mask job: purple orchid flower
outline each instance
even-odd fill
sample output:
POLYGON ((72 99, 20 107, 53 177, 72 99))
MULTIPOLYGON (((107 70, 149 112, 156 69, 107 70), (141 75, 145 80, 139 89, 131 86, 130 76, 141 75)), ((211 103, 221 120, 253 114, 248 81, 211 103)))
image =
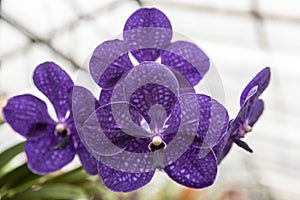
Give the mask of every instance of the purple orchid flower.
POLYGON ((123 35, 124 40, 112 40, 104 42, 95 49, 90 61, 90 71, 93 78, 98 85, 105 90, 112 89, 120 78, 134 67, 130 59, 129 54, 133 55, 136 60, 141 63, 145 61, 155 61, 160 58, 162 64, 179 73, 185 77, 194 87, 203 77, 209 68, 210 62, 206 54, 198 47, 193 43, 182 41, 171 42, 173 32, 171 24, 166 15, 156 8, 141 8, 132 14, 125 23, 123 35))
POLYGON ((224 138, 222 144, 224 145, 223 149, 224 148, 218 156, 219 163, 226 156, 234 143, 249 152, 253 152, 253 150, 249 147, 247 143, 241 140, 241 138, 244 138, 247 133, 252 131, 252 128, 259 118, 263 112, 264 108, 264 103, 259 97, 267 87, 269 85, 271 73, 270 72, 270 68, 266 67, 257 74, 248 84, 243 91, 240 98, 240 105, 241 107, 235 119, 234 119, 229 122, 228 131, 229 134, 227 134, 228 138, 224 138))
POLYGON ((217 160, 212 149, 225 137, 228 121, 228 115, 226 109, 220 104, 208 96, 193 93, 180 89, 187 83, 179 82, 180 73, 175 76, 173 72, 163 65, 155 62, 144 62, 130 70, 126 76, 122 77, 122 81, 115 85, 111 95, 103 96, 99 103, 103 105, 95 110, 94 106, 95 98, 87 89, 75 86, 73 92, 73 107, 75 123, 81 127, 78 132, 84 144, 91 154, 99 160, 99 174, 103 181, 105 186, 111 190, 121 192, 128 192, 138 189, 150 182, 156 170, 163 170, 174 181, 185 186, 193 188, 204 188, 214 183, 217 171, 217 160))
POLYGON ((35 173, 40 174, 46 174, 58 170, 73 160, 75 154, 78 154, 84 169, 90 174, 97 174, 97 161, 85 148, 80 139, 76 130, 73 118, 68 101, 68 91, 71 90, 74 84, 68 74, 57 65, 51 62, 45 62, 37 67, 34 72, 33 79, 36 86, 44 95, 46 95, 55 108, 57 119, 55 120, 49 116, 46 103, 40 99, 32 95, 28 94, 12 97, 4 108, 3 112, 5 120, 14 130, 27 139, 25 146, 25 150, 27 157, 27 163, 30 170, 35 173))
POLYGON ((228 120, 227 110, 216 101, 205 95, 196 95, 192 86, 196 85, 203 77, 209 68, 209 59, 203 51, 194 44, 184 41, 171 42, 173 32, 170 22, 162 12, 154 8, 143 8, 138 10, 130 16, 125 25, 123 35, 124 40, 116 40, 106 41, 96 48, 90 60, 90 72, 94 80, 102 88, 99 103, 102 106, 95 110, 93 106, 95 99, 89 91, 79 87, 74 87, 73 96, 73 107, 75 123, 79 125, 78 133, 86 147, 93 156, 99 160, 99 174, 106 187, 114 191, 128 192, 138 189, 149 182, 157 169, 165 171, 172 179, 180 184, 194 188, 202 188, 211 185, 215 180, 217 169, 217 161, 214 155, 223 149, 211 150, 225 137, 228 120), (129 56, 132 55, 139 63, 135 68, 129 56))

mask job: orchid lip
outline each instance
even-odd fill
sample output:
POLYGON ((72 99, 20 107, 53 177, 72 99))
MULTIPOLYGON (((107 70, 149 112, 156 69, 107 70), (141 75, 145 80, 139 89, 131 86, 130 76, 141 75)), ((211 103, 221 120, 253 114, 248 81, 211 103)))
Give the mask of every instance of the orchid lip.
POLYGON ((71 137, 69 136, 67 136, 65 137, 58 142, 56 146, 55 145, 53 149, 55 150, 59 150, 63 149, 70 144, 71 140, 71 137))

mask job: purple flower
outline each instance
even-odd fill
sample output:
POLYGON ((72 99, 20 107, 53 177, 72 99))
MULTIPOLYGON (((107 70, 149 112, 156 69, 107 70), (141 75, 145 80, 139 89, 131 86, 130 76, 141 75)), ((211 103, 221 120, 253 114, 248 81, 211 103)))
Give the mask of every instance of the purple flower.
POLYGON ((53 119, 49 116, 46 103, 40 99, 32 95, 28 94, 12 97, 8 102, 3 111, 6 122, 17 132, 26 138, 25 150, 27 157, 27 164, 31 171, 38 174, 44 174, 58 170, 73 160, 76 153, 77 153, 82 163, 83 167, 89 174, 97 174, 97 161, 89 153, 83 145, 77 133, 68 101, 68 91, 71 90, 74 84, 68 74, 57 65, 51 62, 47 62, 38 66, 34 72, 33 79, 36 86, 44 95, 46 95, 54 107, 57 115, 57 119, 53 119))
POLYGON ((246 151, 253 152, 251 148, 245 142, 241 140, 248 132, 252 131, 252 128, 259 118, 263 112, 264 108, 264 103, 259 97, 267 87, 270 81, 270 68, 266 67, 257 74, 248 84, 243 91, 240 98, 240 105, 241 107, 235 119, 231 120, 228 127, 228 136, 227 141, 224 137, 223 143, 225 146, 221 154, 218 155, 219 163, 225 157, 231 148, 234 142, 240 147, 246 150, 246 151))
POLYGON ((128 192, 138 189, 149 182, 157 169, 165 171, 172 179, 180 184, 193 188, 202 188, 211 185, 215 180, 217 169, 217 161, 214 155, 223 149, 220 148, 213 153, 212 148, 218 145, 225 137, 228 121, 227 111, 223 106, 208 96, 195 94, 193 86, 199 82, 208 70, 210 64, 209 59, 203 51, 194 44, 184 41, 171 42, 173 33, 170 21, 162 12, 154 8, 143 8, 138 10, 130 16, 125 25, 123 35, 123 40, 113 40, 104 42, 95 49, 90 61, 90 72, 94 80, 102 89, 99 102, 100 107, 95 110, 94 106, 95 98, 89 91, 81 87, 74 87, 72 101, 75 124, 79 124, 78 132, 86 147, 93 156, 99 160, 99 173, 106 187, 114 191, 128 192), (131 54, 139 63, 136 67, 132 64, 131 54))
POLYGON ((102 101, 108 103, 95 110, 93 106, 95 101, 94 96, 84 88, 75 86, 73 92, 73 108, 75 124, 81 124, 78 132, 83 142, 91 154, 99 160, 99 174, 106 187, 114 191, 127 192, 135 190, 150 182, 156 170, 163 170, 172 179, 178 183, 191 188, 201 188, 209 186, 214 182, 217 171, 217 161, 212 148, 218 144, 225 136, 228 122, 227 110, 220 104, 208 96, 194 93, 185 89, 185 81, 177 82, 184 79, 179 73, 176 77, 173 72, 163 65, 155 62, 143 62, 128 72, 114 88, 108 96, 102 96, 102 101))
POLYGON ((145 61, 155 61, 160 58, 162 64, 168 67, 172 70, 178 72, 182 75, 194 86, 200 81, 208 70, 210 64, 209 59, 203 51, 193 43, 182 41, 171 42, 173 32, 172 31, 171 23, 164 13, 155 8, 141 8, 132 14, 125 23, 123 35, 124 40, 112 40, 104 42, 95 49, 90 61, 90 71, 93 78, 98 85, 104 89, 112 89, 120 78, 134 67, 129 57, 130 53, 136 60, 141 63, 145 61))

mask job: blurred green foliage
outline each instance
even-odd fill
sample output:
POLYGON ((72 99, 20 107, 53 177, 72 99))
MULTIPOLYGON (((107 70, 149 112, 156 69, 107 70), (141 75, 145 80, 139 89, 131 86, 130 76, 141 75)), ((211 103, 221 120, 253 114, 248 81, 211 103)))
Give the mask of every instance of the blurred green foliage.
POLYGON ((0 200, 8 199, 19 200, 52 199, 112 199, 109 195, 113 195, 113 193, 108 192, 102 185, 97 176, 92 176, 84 172, 84 171, 81 167, 65 172, 61 171, 42 176, 34 174, 28 169, 26 163, 18 165, 12 162, 14 158, 24 151, 24 143, 20 143, 8 149, 0 154, 0 200))
MULTIPOLYGON (((165 173, 158 171, 152 181, 146 186, 137 191, 126 193, 119 193, 113 192, 105 188, 98 176, 92 176, 88 174, 80 167, 68 171, 62 170, 42 176, 33 173, 27 168, 26 159, 24 159, 24 141, 0 153, 0 200, 78 200, 76 199, 85 200, 208 200, 234 200, 265 199, 270 200, 273 198, 249 198, 246 191, 239 188, 226 189, 226 186, 214 186, 204 189, 197 190, 184 187, 170 180, 165 173)), ((261 191, 258 196, 262 197, 261 191)), ((258 193, 255 189, 254 194, 258 193)), ((255 188, 251 186, 252 190, 255 188)), ((260 191, 263 189, 259 187, 260 191)))

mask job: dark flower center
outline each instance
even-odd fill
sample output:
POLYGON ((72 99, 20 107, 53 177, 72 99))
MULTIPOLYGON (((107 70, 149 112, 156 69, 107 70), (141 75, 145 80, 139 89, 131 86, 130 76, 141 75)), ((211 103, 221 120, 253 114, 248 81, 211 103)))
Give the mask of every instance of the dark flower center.
POLYGON ((252 131, 252 127, 248 124, 248 121, 247 121, 242 125, 241 129, 246 133, 251 132, 252 131))
POLYGON ((58 135, 64 137, 66 137, 69 133, 68 129, 66 125, 62 123, 58 123, 55 128, 55 130, 57 134, 58 135))
POLYGON ((245 134, 252 131, 252 127, 250 126, 246 123, 241 126, 240 127, 238 131, 238 132, 237 136, 241 138, 242 138, 246 135, 245 134))
POLYGON ((152 143, 149 145, 149 149, 153 152, 160 149, 164 148, 166 146, 165 143, 162 143, 158 146, 157 146, 152 143))
POLYGON ((59 150, 64 148, 69 145, 71 141, 71 137, 69 133, 70 133, 68 127, 67 129, 67 125, 64 123, 58 123, 55 128, 55 132, 57 137, 61 137, 63 139, 60 139, 56 146, 55 145, 54 150, 59 150))
POLYGON ((160 136, 155 136, 152 138, 152 142, 149 144, 148 148, 149 146, 149 151, 150 149, 153 153, 155 151, 166 147, 166 144, 165 143, 160 136))

